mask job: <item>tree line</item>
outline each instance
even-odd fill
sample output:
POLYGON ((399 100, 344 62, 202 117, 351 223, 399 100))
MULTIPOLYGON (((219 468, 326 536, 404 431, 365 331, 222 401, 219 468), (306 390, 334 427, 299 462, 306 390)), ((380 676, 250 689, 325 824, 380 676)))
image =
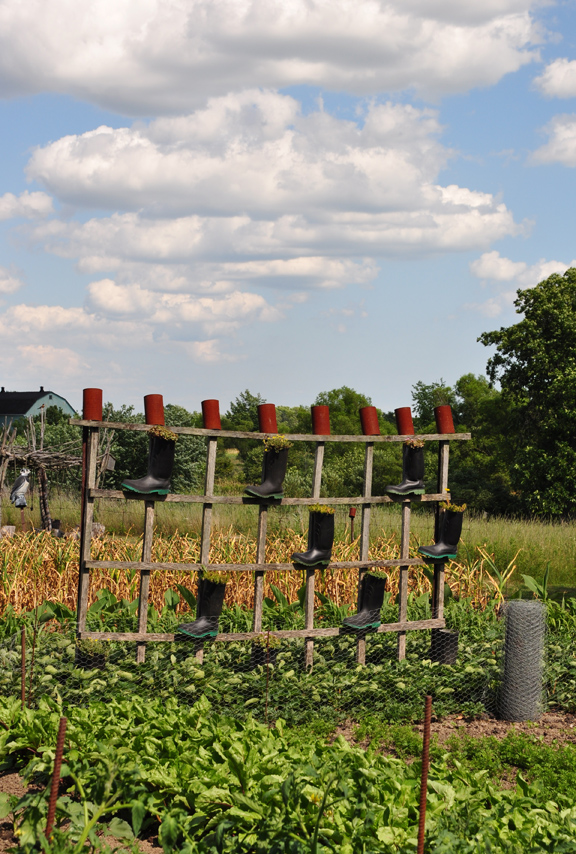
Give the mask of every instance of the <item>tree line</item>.
MULTIPOLYGON (((574 515, 573 485, 576 479, 576 269, 568 269, 564 275, 554 274, 531 289, 518 290, 514 305, 522 319, 514 325, 480 335, 479 342, 494 349, 487 362, 487 376, 465 373, 451 386, 441 379, 432 383, 417 382, 412 389, 412 405, 415 429, 423 433, 435 433, 434 406, 451 404, 456 431, 472 433, 472 441, 451 444, 450 489, 456 501, 466 502, 471 509, 488 514, 570 518, 574 515)), ((326 448, 322 487, 325 495, 357 496, 362 489, 364 454, 362 446, 329 443, 326 448)), ((260 480, 262 444, 251 440, 221 439, 217 460, 217 481, 222 490, 238 488, 238 482, 255 483, 260 480)), ((116 431, 109 449, 116 462, 114 471, 101 474, 104 487, 117 486, 124 477, 138 477, 146 472, 147 437, 141 432, 116 431)), ((329 406, 333 434, 360 433, 359 407, 371 405, 370 397, 346 386, 319 393, 312 404, 329 406)), ((187 436, 177 443, 172 489, 178 492, 202 491, 206 440, 187 436)), ((286 495, 310 495, 313 465, 313 448, 303 442, 291 448, 285 486, 286 495)), ((239 394, 222 418, 224 429, 258 431, 257 406, 266 399, 247 389, 239 394)), ((376 445, 374 459, 374 494, 382 494, 387 484, 401 481, 401 448, 391 445, 376 445)), ((44 445, 79 449, 80 433, 57 408, 52 407, 46 412, 44 445)), ((279 432, 312 433, 310 406, 277 406, 279 432)), ((175 426, 202 427, 201 414, 170 403, 165 408, 166 423, 175 426)), ((143 423, 145 417, 131 406, 114 407, 108 402, 104 409, 104 420, 143 423)), ((433 442, 427 452, 427 491, 436 491, 435 446, 433 442)), ((393 412, 378 411, 381 433, 396 432, 393 412)), ((66 473, 62 485, 79 486, 79 475, 66 473)), ((18 425, 18 441, 25 442, 25 425, 18 425)))

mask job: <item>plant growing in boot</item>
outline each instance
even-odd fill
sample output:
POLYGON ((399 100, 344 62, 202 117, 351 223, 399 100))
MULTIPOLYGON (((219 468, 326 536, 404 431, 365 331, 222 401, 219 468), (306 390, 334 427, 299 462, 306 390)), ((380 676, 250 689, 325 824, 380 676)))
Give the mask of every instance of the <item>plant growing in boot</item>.
POLYGON ((309 567, 320 565, 327 565, 330 561, 334 537, 334 509, 325 505, 316 504, 309 507, 308 550, 304 553, 294 553, 291 558, 294 563, 309 567))
POLYGON ((424 441, 420 439, 409 439, 403 443, 403 455, 402 466, 403 470, 401 483, 397 485, 386 485, 386 491, 390 493, 399 495, 418 494, 423 494, 425 491, 424 476, 424 441))
POLYGON ((218 623, 223 607, 226 585, 230 577, 228 573, 207 571, 201 574, 199 578, 198 591, 197 617, 195 621, 178 626, 177 631, 195 638, 217 637, 218 631, 218 623))
POLYGON ((360 607, 356 615, 343 619, 343 626, 348 629, 356 631, 366 631, 370 629, 376 629, 381 623, 381 610, 383 603, 387 579, 386 575, 377 571, 368 571, 363 577, 361 585, 360 607))
POLYGON ((447 502, 441 502, 440 507, 445 511, 442 518, 440 534, 438 542, 435 545, 419 547, 418 551, 426 558, 433 560, 438 560, 453 559, 457 557, 457 547, 462 530, 463 514, 466 508, 466 504, 458 505, 447 502))
POLYGON ((164 426, 154 425, 149 432, 148 472, 146 476, 138 479, 123 481, 122 488, 142 494, 149 494, 153 493, 163 495, 169 494, 170 488, 170 479, 174 463, 175 445, 178 438, 176 434, 164 426))
POLYGON ((281 646, 281 642, 279 638, 273 635, 267 633, 260 635, 253 639, 251 652, 250 669, 252 670, 261 665, 275 665, 277 660, 278 651, 281 646))
POLYGON ((252 485, 245 487, 245 492, 259 498, 283 498, 283 483, 286 473, 288 454, 288 449, 292 446, 291 442, 281 435, 275 435, 264 439, 264 452, 262 470, 262 481, 260 485, 252 485))

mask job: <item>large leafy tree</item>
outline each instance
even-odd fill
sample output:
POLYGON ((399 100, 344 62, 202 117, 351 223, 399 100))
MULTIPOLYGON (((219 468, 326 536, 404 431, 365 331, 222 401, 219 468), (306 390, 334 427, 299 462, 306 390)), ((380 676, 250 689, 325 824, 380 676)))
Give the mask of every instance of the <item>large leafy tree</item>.
POLYGON ((515 325, 481 335, 479 339, 484 345, 497 347, 488 362, 488 374, 491 380, 500 382, 504 401, 508 404, 507 443, 512 483, 518 495, 521 508, 525 511, 552 516, 568 516, 574 513, 574 484, 576 480, 576 268, 570 268, 564 275, 554 274, 531 289, 519 290, 515 304, 517 313, 524 317, 515 325))

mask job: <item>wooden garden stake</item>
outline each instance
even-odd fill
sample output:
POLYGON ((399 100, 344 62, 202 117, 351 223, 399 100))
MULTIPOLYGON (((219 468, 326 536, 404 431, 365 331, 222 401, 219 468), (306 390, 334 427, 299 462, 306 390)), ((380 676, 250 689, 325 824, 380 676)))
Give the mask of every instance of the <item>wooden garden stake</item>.
MULTIPOLYGON (((200 561, 201 565, 206 566, 209 562, 209 557, 211 534, 212 508, 212 503, 208 501, 203 504, 201 539, 200 561)), ((217 446, 217 438, 211 436, 208 440, 205 482, 205 498, 213 498, 214 488, 217 446)), ((196 641, 195 657, 199 663, 203 663, 204 645, 202 641, 196 641)), ((198 592, 197 617, 199 617, 199 610, 201 594, 201 575, 199 575, 198 582, 198 592)))
MULTIPOLYGON (((409 554, 410 523, 411 513, 411 506, 409 498, 402 502, 401 550, 400 558, 409 559, 409 554)), ((400 567, 399 589, 399 612, 398 619, 401 623, 407 620, 408 575, 408 565, 404 565, 400 567)), ((406 652, 406 632, 398 632, 397 653, 398 660, 404 660, 406 652)))
POLYGON ((49 839, 53 827, 60 780, 60 774, 62 762, 67 718, 63 717, 60 719, 57 739, 54 769, 51 786, 45 835, 49 839))
POLYGON ((22 625, 21 636, 21 699, 22 709, 24 710, 26 703, 26 636, 25 627, 22 625))
MULTIPOLYGON (((138 632, 146 633, 147 627, 147 618, 149 601, 150 569, 142 569, 140 572, 140 582, 138 608, 138 632)), ((142 555, 142 559, 143 563, 151 563, 154 522, 154 501, 145 500, 145 512, 142 555)), ((146 649, 146 643, 138 643, 136 650, 136 663, 142 663, 145 661, 146 649)))
MULTIPOLYGON (((371 503, 362 504, 361 517, 360 556, 360 561, 367 561, 369 557, 370 523, 371 513, 371 503)), ((367 443, 365 448, 364 481, 363 498, 370 498, 372 493, 374 443, 367 443)), ((365 664, 366 650, 366 638, 364 633, 359 633, 356 644, 356 659, 358 663, 365 664)), ((362 583, 366 568, 360 567, 358 575, 358 596, 357 607, 359 611, 361 607, 361 597, 362 583)))
MULTIPOLYGON (((314 629, 314 606, 315 584, 315 572, 314 568, 307 568, 306 573, 305 608, 305 629, 314 629)), ((320 495, 322 472, 325 446, 325 442, 318 442, 316 446, 313 480, 312 498, 318 499, 320 495)), ((314 642, 311 637, 307 637, 305 641, 305 668, 312 667, 313 663, 313 652, 314 642)))
POLYGON ((432 697, 427 694, 425 702, 425 709, 423 739, 421 782, 420 790, 419 813, 419 826, 418 833, 417 854, 424 854, 425 828, 428 775, 429 765, 429 755, 430 735, 431 719, 432 697))

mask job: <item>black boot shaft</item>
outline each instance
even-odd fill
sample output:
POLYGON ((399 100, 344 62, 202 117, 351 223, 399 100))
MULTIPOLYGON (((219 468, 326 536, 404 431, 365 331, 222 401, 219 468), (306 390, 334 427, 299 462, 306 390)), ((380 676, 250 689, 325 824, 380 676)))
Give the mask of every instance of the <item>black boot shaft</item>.
POLYGON ((366 573, 362 579, 361 594, 360 598, 361 602, 358 613, 352 617, 348 617, 343 620, 343 627, 356 631, 364 631, 377 628, 381 623, 381 618, 380 613, 383 603, 386 584, 386 578, 382 576, 376 576, 366 573))
POLYGON ((194 622, 178 626, 178 631, 195 638, 214 637, 218 634, 218 623, 223 607, 226 585, 217 583, 205 578, 199 578, 197 618, 194 622))
POLYGON ((414 447, 408 444, 404 444, 403 449, 403 467, 402 481, 399 485, 386 485, 386 491, 398 495, 424 494, 424 447, 414 447))
POLYGON ((315 511, 309 513, 308 544, 308 550, 304 553, 293 553, 292 560, 296 563, 306 566, 327 565, 330 560, 334 537, 334 514, 315 511))
POLYGON ((144 494, 154 493, 167 494, 170 489, 170 479, 173 467, 175 452, 175 442, 150 433, 149 440, 148 469, 147 475, 139 479, 123 481, 122 486, 132 491, 144 494))
POLYGON ((283 483, 286 472, 288 456, 288 448, 284 448, 279 450, 274 449, 270 449, 264 452, 262 470, 262 483, 259 485, 245 487, 245 492, 254 496, 263 498, 272 497, 279 498, 283 496, 283 483))
POLYGON ((419 553, 434 560, 451 559, 457 557, 457 547, 461 535, 463 520, 463 511, 457 511, 446 509, 442 518, 440 536, 438 542, 432 546, 423 546, 418 549, 419 553))

